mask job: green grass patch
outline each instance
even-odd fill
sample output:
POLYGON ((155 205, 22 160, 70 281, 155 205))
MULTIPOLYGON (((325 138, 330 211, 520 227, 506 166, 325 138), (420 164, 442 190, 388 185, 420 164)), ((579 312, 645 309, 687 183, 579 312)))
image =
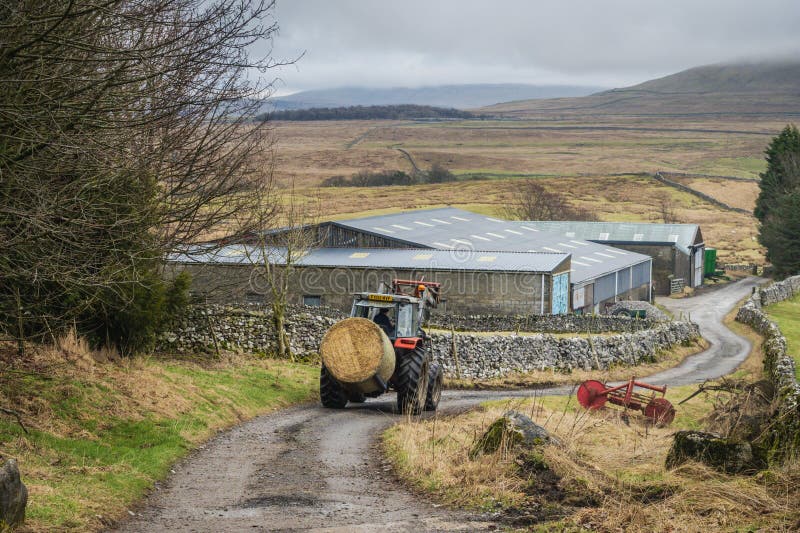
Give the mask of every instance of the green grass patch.
POLYGON ((713 160, 703 165, 698 169, 703 173, 717 175, 725 175, 752 178, 758 178, 760 173, 766 171, 766 160, 762 157, 727 157, 713 160))
POLYGON ((787 341, 787 348, 788 352, 793 358, 795 362, 796 368, 795 372, 796 378, 800 379, 800 295, 796 295, 792 298, 766 307, 765 310, 771 319, 776 322, 787 341))
POLYGON ((26 525, 33 531, 70 530, 79 531, 100 529, 122 516, 128 506, 143 496, 154 482, 165 477, 171 465, 217 431, 279 407, 311 399, 316 393, 317 367, 275 361, 244 358, 235 362, 204 364, 151 358, 117 364, 95 364, 88 370, 68 367, 21 375, 20 379, 0 380, 0 404, 18 406, 29 429, 28 435, 11 419, 0 417, 0 456, 17 458, 23 479, 30 491, 26 525))

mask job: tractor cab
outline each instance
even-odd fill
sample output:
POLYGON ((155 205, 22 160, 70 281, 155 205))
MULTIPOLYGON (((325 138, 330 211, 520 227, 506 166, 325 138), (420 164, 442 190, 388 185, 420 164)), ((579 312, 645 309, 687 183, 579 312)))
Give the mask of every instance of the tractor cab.
POLYGON ((438 304, 439 299, 438 295, 440 284, 420 281, 393 280, 391 292, 380 292, 376 293, 364 292, 354 294, 354 299, 350 317, 357 317, 366 318, 379 324, 397 348, 413 348, 421 338, 426 338, 422 327, 429 317, 430 309, 438 304))
POLYGON ((418 318, 419 300, 417 298, 375 293, 360 293, 355 295, 351 316, 365 318, 377 322, 384 330, 389 338, 393 341, 399 338, 417 337, 420 326, 418 318), (381 324, 380 314, 387 316, 384 320, 391 325, 387 327, 381 324))

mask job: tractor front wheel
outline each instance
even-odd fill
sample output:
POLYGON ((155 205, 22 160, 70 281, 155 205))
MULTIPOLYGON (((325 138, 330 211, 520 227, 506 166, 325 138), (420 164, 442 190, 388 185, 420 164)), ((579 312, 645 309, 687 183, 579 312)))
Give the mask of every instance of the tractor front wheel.
POLYGON ((398 409, 403 414, 419 415, 425 407, 428 388, 428 380, 429 362, 426 351, 422 348, 416 348, 398 357, 398 366, 396 378, 397 398, 398 409))
POLYGON ((346 406, 348 399, 347 393, 343 388, 333 377, 323 364, 320 374, 320 399, 323 406, 327 408, 342 409, 346 406))
POLYGON ((424 410, 429 411, 436 411, 441 396, 443 385, 443 371, 441 367, 438 363, 431 363, 428 375, 427 393, 424 410))

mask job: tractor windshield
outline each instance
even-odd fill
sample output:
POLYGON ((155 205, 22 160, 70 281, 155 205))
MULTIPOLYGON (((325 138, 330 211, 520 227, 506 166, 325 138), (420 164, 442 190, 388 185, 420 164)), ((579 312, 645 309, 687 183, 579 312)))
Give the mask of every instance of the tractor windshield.
POLYGON ((400 304, 397 317, 397 337, 415 337, 414 326, 413 305, 409 304, 400 304))
POLYGON ((350 316, 366 318, 379 324, 389 337, 393 339, 400 337, 416 337, 416 330, 414 308, 413 304, 402 302, 397 303, 379 302, 363 300, 355 303, 350 316))

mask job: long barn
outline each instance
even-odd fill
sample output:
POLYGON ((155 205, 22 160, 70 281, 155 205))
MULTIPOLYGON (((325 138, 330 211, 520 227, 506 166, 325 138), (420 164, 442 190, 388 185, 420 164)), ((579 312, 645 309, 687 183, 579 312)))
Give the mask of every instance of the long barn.
POLYGON ((318 226, 318 238, 324 247, 344 247, 375 246, 395 248, 412 247, 457 251, 462 250, 497 251, 528 253, 563 253, 571 255, 570 290, 570 310, 581 313, 602 312, 616 301, 625 299, 650 300, 652 261, 650 256, 578 238, 572 238, 541 230, 528 222, 508 221, 454 208, 439 208, 323 223, 318 226))
MULTIPOLYGON (((377 289, 380 282, 391 281, 392 277, 424 278, 444 283, 444 310, 455 313, 556 314, 569 312, 601 313, 618 300, 649 300, 652 296, 653 261, 650 256, 613 246, 544 230, 535 223, 504 220, 454 208, 438 208, 347 220, 327 222, 304 228, 313 235, 316 246, 297 261, 291 285, 290 302, 311 305, 327 305, 347 310, 352 292, 377 289)), ((253 248, 243 244, 229 246, 212 254, 200 253, 170 258, 175 270, 187 269, 194 275, 193 292, 212 301, 264 301, 264 292, 258 289, 253 269, 260 261, 252 261, 253 248)), ((280 268, 283 263, 280 244, 287 230, 270 232, 270 261, 280 268)))
MULTIPOLYGON (((309 251, 296 259, 289 277, 289 302, 296 304, 330 306, 349 312, 353 292, 377 290, 381 284, 390 284, 393 279, 423 279, 442 283, 442 304, 437 311, 464 314, 492 313, 507 314, 563 314, 569 312, 570 255, 565 253, 527 253, 464 251, 457 253, 451 251, 431 249, 351 248, 317 248, 309 251)), ((264 281, 263 252, 272 266, 280 268, 285 264, 286 250, 280 247, 262 248, 239 244, 227 246, 209 253, 198 251, 189 255, 176 255, 169 260, 173 271, 187 270, 192 276, 192 291, 212 303, 263 302, 269 291, 264 281)))

